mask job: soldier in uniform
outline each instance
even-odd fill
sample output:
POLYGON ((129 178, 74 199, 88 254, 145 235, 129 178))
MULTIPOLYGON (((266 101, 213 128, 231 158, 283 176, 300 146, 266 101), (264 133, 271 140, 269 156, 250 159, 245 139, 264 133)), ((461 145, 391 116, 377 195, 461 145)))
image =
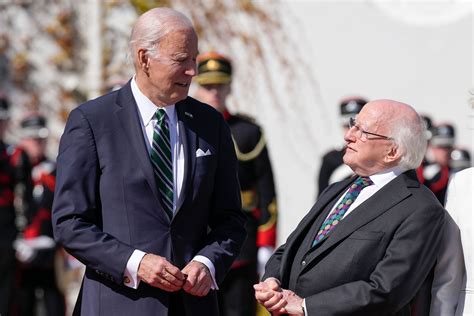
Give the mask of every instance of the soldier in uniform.
POLYGON ((57 248, 53 238, 51 219, 51 212, 54 193, 55 179, 55 163, 45 157, 45 151, 46 141, 49 133, 46 127, 46 119, 38 113, 29 113, 20 121, 21 139, 19 144, 13 151, 12 160, 18 169, 24 170, 27 163, 31 166, 28 178, 23 182, 24 192, 21 205, 23 206, 26 223, 21 235, 15 242, 16 255, 21 264, 18 294, 18 308, 21 315, 34 315, 38 309, 36 305, 40 298, 48 315, 64 315, 65 306, 64 299, 57 285, 55 269, 55 257, 57 248))
POLYGON ((455 130, 453 125, 446 123, 433 125, 431 129, 431 137, 427 152, 427 156, 430 160, 424 162, 417 170, 417 175, 420 182, 428 187, 436 196, 443 206, 445 202, 445 197, 451 171, 449 165, 452 150, 455 144, 455 130))
POLYGON ((274 250, 276 239, 276 228, 277 208, 272 170, 263 133, 258 125, 251 119, 243 115, 231 114, 227 109, 226 100, 231 90, 232 67, 231 62, 227 57, 215 52, 210 52, 198 56, 198 73, 196 80, 199 85, 196 95, 197 99, 212 106, 222 113, 230 127, 232 134, 239 164, 238 173, 241 189, 243 209, 247 216, 246 228, 248 236, 242 248, 241 253, 218 291, 219 296, 220 314, 225 316, 234 315, 250 316, 255 315, 256 303, 253 293, 253 286, 258 280, 257 270, 263 270, 266 262, 274 250))
POLYGON ((11 306, 13 291, 15 264, 15 253, 12 245, 17 233, 15 223, 14 198, 14 181, 15 177, 14 170, 10 163, 10 158, 7 150, 7 146, 3 140, 8 123, 9 117, 9 103, 4 96, 0 96, 0 315, 10 315, 11 306))
POLYGON ((468 168, 472 166, 471 160, 471 156, 468 150, 461 148, 454 148, 451 153, 450 155, 449 166, 451 170, 451 174, 457 173, 458 172, 464 169, 468 168))
MULTIPOLYGON (((334 182, 340 181, 349 177, 354 173, 352 171, 348 166, 343 163, 343 157, 345 150, 344 146, 341 143, 341 146, 330 151, 323 156, 322 162, 318 179, 318 191, 317 196, 319 196, 324 189, 334 182)), ((341 125, 345 133, 349 126, 349 118, 358 114, 362 108, 368 101, 360 97, 349 97, 342 100, 340 104, 340 109, 341 125)))

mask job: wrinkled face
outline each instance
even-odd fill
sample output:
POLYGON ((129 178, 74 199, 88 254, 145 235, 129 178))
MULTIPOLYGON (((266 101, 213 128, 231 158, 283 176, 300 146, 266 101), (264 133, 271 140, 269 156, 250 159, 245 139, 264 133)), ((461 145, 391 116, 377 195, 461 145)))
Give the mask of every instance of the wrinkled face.
POLYGON ((386 160, 387 155, 393 146, 393 141, 378 137, 373 136, 358 132, 359 128, 365 131, 384 135, 390 137, 390 132, 386 126, 386 122, 384 122, 383 116, 378 115, 373 109, 364 107, 360 113, 356 117, 356 125, 349 129, 345 134, 344 138, 346 142, 346 150, 343 158, 344 162, 357 174, 361 176, 369 176, 388 168, 391 167, 386 160))
POLYGON ((206 85, 200 85, 196 93, 196 97, 202 102, 206 103, 210 105, 221 112, 225 111, 225 105, 226 99, 230 92, 230 84, 208 84, 206 85))
POLYGON ((187 97, 192 78, 196 73, 196 59, 198 52, 198 42, 196 34, 193 30, 182 30, 169 33, 162 38, 157 49, 159 53, 158 58, 148 58, 147 90, 147 95, 152 101, 158 105, 166 105, 173 104, 187 97))

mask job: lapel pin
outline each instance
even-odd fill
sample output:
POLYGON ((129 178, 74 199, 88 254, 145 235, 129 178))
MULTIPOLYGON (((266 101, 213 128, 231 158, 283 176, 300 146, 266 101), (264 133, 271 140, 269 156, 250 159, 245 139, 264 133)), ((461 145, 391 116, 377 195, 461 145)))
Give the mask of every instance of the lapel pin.
POLYGON ((191 118, 193 118, 193 115, 191 113, 187 112, 185 112, 185 115, 191 118))

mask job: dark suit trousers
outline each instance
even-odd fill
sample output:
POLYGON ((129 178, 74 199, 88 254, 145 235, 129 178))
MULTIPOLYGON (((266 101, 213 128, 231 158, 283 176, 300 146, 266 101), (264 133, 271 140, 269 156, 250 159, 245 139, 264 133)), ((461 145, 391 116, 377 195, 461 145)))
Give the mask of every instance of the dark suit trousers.
POLYGON ((253 285, 257 283, 258 279, 255 262, 250 264, 247 264, 240 267, 231 269, 225 278, 218 291, 219 307, 219 312, 221 316, 254 316, 256 313, 256 301, 254 295, 253 285))
POLYGON ((171 293, 170 297, 170 301, 168 313, 168 316, 185 316, 186 314, 184 304, 182 297, 181 291, 178 292, 172 293, 171 293))

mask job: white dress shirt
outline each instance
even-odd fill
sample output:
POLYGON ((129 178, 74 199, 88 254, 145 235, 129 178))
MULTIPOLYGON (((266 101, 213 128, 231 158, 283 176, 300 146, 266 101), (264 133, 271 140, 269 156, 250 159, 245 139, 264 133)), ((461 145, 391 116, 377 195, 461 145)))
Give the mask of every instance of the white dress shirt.
MULTIPOLYGON (((343 219, 349 214, 357 207, 372 196, 390 182, 406 170, 398 166, 395 167, 391 168, 370 176, 369 178, 372 180, 373 184, 362 189, 356 199, 351 205, 344 215, 343 214, 343 219)), ((333 209, 329 213, 327 218, 342 200, 349 189, 346 190, 334 205, 333 209)), ((303 308, 306 316, 311 316, 306 309, 305 300, 303 300, 303 308)))
MULTIPOLYGON (((175 105, 173 104, 164 107, 168 120, 170 134, 171 150, 172 156, 174 181, 173 188, 174 192, 173 197, 173 214, 176 210, 176 207, 182 188, 184 176, 184 156, 182 136, 179 133, 179 129, 175 105)), ((150 154, 151 150, 151 146, 153 139, 154 128, 157 123, 155 115, 158 108, 152 101, 141 92, 137 85, 134 77, 131 81, 131 90, 138 107, 140 122, 148 153, 150 154)), ((140 250, 135 249, 128 261, 124 274, 124 284, 129 287, 137 289, 139 282, 137 274, 140 262, 146 253, 140 250)), ((209 270, 211 274, 213 282, 212 289, 218 289, 215 279, 215 268, 213 264, 207 257, 197 255, 192 260, 203 263, 209 270)))
MULTIPOLYGON (((370 176, 369 178, 372 180, 373 184, 362 189, 355 201, 351 205, 344 215, 343 214, 343 219, 353 211, 357 207, 373 195, 391 181, 406 170, 405 170, 398 166, 391 168, 370 176)), ((346 190, 346 191, 339 199, 335 204, 334 207, 328 215, 329 216, 342 200, 349 189, 346 190)))

